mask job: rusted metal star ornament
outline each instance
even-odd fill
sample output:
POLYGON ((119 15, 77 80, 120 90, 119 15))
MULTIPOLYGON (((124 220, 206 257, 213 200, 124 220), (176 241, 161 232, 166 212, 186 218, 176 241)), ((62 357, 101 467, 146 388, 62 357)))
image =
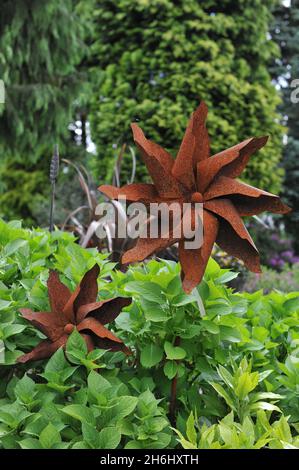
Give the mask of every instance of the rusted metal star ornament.
POLYGON ((96 265, 86 273, 73 293, 60 281, 57 272, 51 270, 47 283, 51 312, 34 312, 29 309, 20 309, 22 316, 43 333, 47 338, 39 343, 32 351, 18 358, 18 362, 25 363, 32 360, 39 360, 49 358, 61 347, 65 347, 69 336, 75 328, 83 337, 89 351, 97 348, 115 351, 121 351, 130 355, 130 350, 124 345, 122 341, 111 332, 104 325, 113 321, 120 313, 123 308, 131 303, 131 299, 118 297, 113 299, 97 301, 98 288, 97 281, 100 269, 96 265))
MULTIPOLYGON (((241 182, 237 179, 248 163, 250 156, 266 144, 268 137, 253 137, 210 157, 209 138, 205 123, 208 111, 206 104, 203 101, 191 116, 175 161, 165 149, 145 137, 142 131, 136 123, 131 124, 135 142, 140 150, 144 161, 154 184, 129 184, 120 188, 107 185, 100 186, 99 190, 112 199, 125 198, 130 202, 156 203, 163 202, 169 204, 176 202, 182 203, 187 202, 203 204, 203 245, 197 249, 187 249, 184 245, 185 238, 176 239, 170 236, 166 238, 139 238, 135 247, 126 252, 122 258, 122 263, 131 263, 143 260, 179 241, 179 257, 181 265, 181 276, 184 290, 188 293, 201 281, 215 242, 230 255, 242 260, 247 268, 254 272, 261 272, 259 256, 257 249, 240 217, 256 215, 264 211, 269 211, 282 214, 289 212, 290 208, 283 204, 278 196, 241 182)), ((191 213, 191 218, 196 215, 191 213)))

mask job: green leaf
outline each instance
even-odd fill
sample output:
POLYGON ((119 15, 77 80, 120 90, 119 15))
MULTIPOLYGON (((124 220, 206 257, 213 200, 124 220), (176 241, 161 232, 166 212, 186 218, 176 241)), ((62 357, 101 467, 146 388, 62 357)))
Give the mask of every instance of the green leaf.
POLYGON ((238 277, 239 273, 235 272, 232 272, 230 271, 223 274, 219 277, 215 279, 215 284, 225 284, 234 279, 238 277))
POLYGON ((67 367, 69 367, 69 364, 66 359, 65 356, 64 352, 62 348, 59 348, 51 357, 48 361, 45 367, 45 372, 51 372, 58 373, 62 371, 67 367))
POLYGON ((11 305, 12 302, 11 301, 7 301, 2 299, 0 299, 0 310, 3 310, 7 308, 11 305))
POLYGON ((211 321, 207 320, 203 320, 202 323, 202 325, 204 329, 205 330, 212 334, 219 334, 220 329, 218 325, 211 321))
POLYGON ((252 410, 260 410, 275 411, 282 412, 279 407, 273 404, 266 402, 261 401, 251 405, 250 408, 252 410))
POLYGON ((99 349, 95 349, 91 351, 90 351, 87 356, 87 359, 92 361, 96 361, 98 360, 106 354, 108 352, 105 350, 99 349))
POLYGON ((158 284, 149 281, 141 282, 137 281, 133 281, 127 283, 124 290, 131 293, 136 294, 149 301, 160 304, 160 305, 165 303, 165 297, 166 296, 162 295, 161 288, 158 284))
POLYGON ((151 302, 145 299, 141 299, 141 304, 146 320, 154 322, 164 322, 168 320, 169 316, 167 312, 162 306, 154 302, 151 302))
POLYGON ((27 326, 23 325, 15 324, 10 324, 8 325, 3 327, 3 335, 4 339, 8 339, 8 338, 17 334, 19 334, 25 330, 27 326))
POLYGON ((164 344, 165 354, 166 352, 167 359, 174 360, 179 360, 184 359, 186 355, 186 351, 182 348, 177 346, 173 346, 170 342, 166 341, 164 344))
POLYGON ((236 408, 231 398, 225 390, 220 384, 213 382, 209 382, 210 384, 223 399, 224 397, 224 399, 228 405, 232 410, 236 411, 236 408))
POLYGON ((92 370, 88 376, 88 388, 93 395, 96 396, 99 394, 102 394, 112 387, 108 380, 106 380, 103 376, 96 372, 92 370))
POLYGON ((6 256, 10 256, 20 249, 22 247, 28 244, 28 241, 23 239, 15 239, 7 244, 4 248, 3 251, 3 255, 6 256))
POLYGON ((23 449, 42 449, 42 446, 38 439, 32 438, 27 438, 22 440, 18 443, 22 450, 23 449))
POLYGON ((158 346, 154 344, 149 344, 142 349, 140 357, 140 360, 143 367, 150 368, 154 366, 160 362, 163 356, 163 349, 158 346))
POLYGON ((121 439, 121 435, 118 428, 114 427, 108 427, 103 429, 102 429, 99 434, 99 448, 102 449, 116 449, 119 444, 121 439))
POLYGON ((234 381, 233 377, 224 367, 220 365, 217 369, 217 371, 219 375, 226 384, 227 385, 231 388, 233 389, 234 387, 234 381))
POLYGON ((239 331, 235 328, 234 328, 227 326, 222 326, 221 324, 220 331, 220 339, 223 341, 228 341, 233 343, 237 343, 241 341, 242 339, 242 337, 239 331))
POLYGON ((163 369, 164 371, 165 376, 170 380, 175 377, 176 373, 177 375, 178 366, 176 362, 174 361, 167 361, 165 364, 163 369))
POLYGON ((292 298, 285 301, 283 305, 283 308, 287 311, 285 312, 291 313, 295 312, 299 310, 299 297, 295 297, 297 298, 292 298))
POLYGON ((82 422, 82 434, 85 442, 93 449, 100 449, 100 442, 99 433, 95 427, 85 422, 82 422))
POLYGON ((235 392, 239 399, 242 400, 253 390, 257 387, 258 383, 259 374, 256 372, 252 373, 244 372, 238 379, 237 385, 235 389, 235 392))
POLYGON ((187 305, 196 302, 196 298, 194 295, 190 294, 188 295, 184 293, 180 293, 182 294, 179 294, 175 297, 174 297, 172 301, 172 305, 177 307, 187 305))
POLYGON ((50 423, 44 428, 44 429, 41 433, 39 439, 40 443, 44 449, 52 449, 57 443, 61 442, 61 438, 60 434, 54 426, 50 423))
POLYGON ((81 360, 86 358, 87 352, 87 346, 81 334, 75 329, 74 330, 69 337, 66 344, 66 354, 69 360, 75 364, 81 364, 81 360))
POLYGON ((138 398, 137 397, 129 396, 122 396, 117 398, 117 402, 115 406, 113 408, 113 413, 115 414, 115 418, 119 421, 127 416, 129 416, 134 411, 136 407, 138 402, 138 398))
POLYGON ((22 379, 20 379, 16 385, 15 390, 15 394, 19 401, 22 403, 28 404, 32 402, 37 392, 35 389, 35 382, 30 378, 26 375, 24 375, 22 379))
POLYGON ((197 435, 195 425, 195 421, 194 416, 192 411, 188 418, 186 424, 186 434, 188 439, 192 444, 196 445, 197 441, 197 435))
POLYGON ((91 425, 95 425, 95 418, 93 413, 91 409, 83 405, 73 404, 74 405, 69 405, 62 408, 62 412, 81 422, 85 422, 91 424, 91 425))

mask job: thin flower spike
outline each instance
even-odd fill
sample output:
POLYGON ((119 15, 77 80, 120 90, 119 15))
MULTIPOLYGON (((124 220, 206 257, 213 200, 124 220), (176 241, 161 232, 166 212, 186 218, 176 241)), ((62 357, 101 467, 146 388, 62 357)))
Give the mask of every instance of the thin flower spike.
MULTIPOLYGON (((194 203, 203 203, 203 245, 195 250, 185 248, 186 237, 182 236, 178 239, 170 233, 168 238, 140 238, 135 246, 123 255, 122 262, 127 263, 141 261, 164 248, 179 242, 179 258, 181 262, 181 275, 183 287, 186 292, 191 292, 202 279, 214 242, 229 254, 242 260, 249 270, 260 273, 259 254, 241 219, 242 216, 256 215, 264 211, 269 211, 284 214, 291 210, 277 196, 237 180, 249 161, 250 156, 267 144, 268 137, 252 137, 211 157, 208 133, 206 127, 207 107, 203 101, 191 116, 175 161, 163 148, 147 139, 136 123, 132 124, 133 134, 154 184, 133 184, 118 188, 111 186, 100 186, 99 190, 112 199, 125 197, 129 202, 144 202, 149 208, 149 204, 163 202, 169 205, 176 201, 181 205, 189 202, 193 208, 189 213, 192 220, 196 220, 194 203)), ((184 214, 179 223, 183 224, 184 214)))
POLYGON ((57 349, 65 346, 70 334, 75 328, 82 335, 89 351, 97 347, 114 351, 122 351, 126 354, 131 354, 130 350, 123 344, 122 340, 117 337, 108 329, 104 325, 112 322, 120 313, 122 309, 131 303, 131 299, 119 297, 107 300, 97 301, 98 290, 97 281, 100 268, 96 265, 86 273, 73 293, 60 281, 58 274, 54 271, 50 271, 48 282, 48 293, 51 308, 51 312, 34 312, 29 309, 20 309, 22 316, 43 333, 47 338, 39 343, 32 351, 18 358, 18 362, 25 363, 32 360, 39 360, 48 358, 54 354, 57 349))

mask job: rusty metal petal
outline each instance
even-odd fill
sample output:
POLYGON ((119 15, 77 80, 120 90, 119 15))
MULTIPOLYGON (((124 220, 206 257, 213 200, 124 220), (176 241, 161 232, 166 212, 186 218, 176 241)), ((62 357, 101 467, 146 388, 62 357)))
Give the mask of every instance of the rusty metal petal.
POLYGON ((82 321, 86 316, 92 317, 99 321, 103 325, 110 323, 115 320, 120 313, 123 308, 131 304, 132 298, 119 297, 111 299, 84 305, 79 308, 77 314, 77 319, 78 323, 82 321))
POLYGON ((235 178, 241 175, 247 164, 251 156, 252 155, 266 145, 268 140, 269 136, 263 136, 257 137, 252 138, 248 144, 244 147, 240 149, 240 153, 237 159, 233 161, 224 167, 221 171, 221 175, 226 176, 231 178, 235 178))
POLYGON ((103 185, 98 188, 101 192, 111 199, 125 199, 130 202, 142 202, 146 203, 154 201, 156 202, 159 195, 154 184, 149 184, 141 183, 137 184, 133 183, 133 184, 126 185, 121 188, 119 188, 109 185, 103 185))
POLYGON ((96 263, 93 268, 86 272, 81 281, 65 306, 63 311, 65 315, 69 318, 71 322, 75 322, 76 318, 76 313, 80 306, 89 303, 95 302, 97 297, 98 291, 97 279, 99 275, 100 269, 96 263))
POLYGON ((257 199, 247 198, 243 196, 236 195, 230 198, 237 210, 240 216, 248 216, 257 215, 265 211, 269 211, 275 213, 281 214, 285 214, 289 213, 292 209, 282 202, 278 196, 272 195, 271 197, 267 196, 261 196, 257 199))
POLYGON ((209 187, 207 191, 205 192, 204 197, 206 201, 223 196, 228 196, 231 201, 235 206, 240 216, 256 215, 262 212, 267 211, 284 214, 289 212, 291 209, 282 202, 279 197, 273 194, 254 187, 237 180, 223 176, 219 176, 215 180, 209 187))
POLYGON ((31 361, 35 361, 49 358, 61 347, 65 345, 68 337, 66 334, 57 340, 53 342, 49 340, 44 340, 37 345, 33 350, 28 353, 21 356, 17 359, 17 362, 24 363, 31 361))
POLYGON ((51 311, 57 313, 62 314, 63 309, 69 299, 71 295, 70 291, 60 280, 58 273, 56 271, 50 270, 49 277, 47 283, 50 306, 51 306, 51 311))
POLYGON ((198 284, 202 279, 203 276, 217 236, 219 223, 216 217, 207 211, 203 210, 203 222, 204 226, 203 243, 200 249, 186 249, 184 246, 184 242, 182 239, 179 244, 179 258, 182 268, 181 275, 183 288, 186 293, 190 293, 198 284))
POLYGON ((96 347, 95 342, 92 336, 91 335, 82 333, 81 335, 85 341, 87 348, 88 352, 90 352, 96 347))
POLYGON ((122 343, 122 341, 109 330, 105 327, 98 321, 94 318, 90 317, 86 317, 77 327, 77 328, 79 332, 86 331, 90 331, 100 338, 104 339, 108 339, 114 342, 118 343, 122 343))
POLYGON ((227 176, 233 178, 239 176, 245 167, 251 155, 266 144, 267 137, 262 137, 260 138, 254 138, 248 139, 201 162, 197 166, 197 179, 198 191, 204 193, 210 184, 216 176, 227 176))
POLYGON ((252 243, 250 243, 248 239, 244 239, 239 236, 231 225, 227 221, 223 219, 220 224, 219 229, 218 235, 216 241, 220 248, 222 249, 230 255, 235 257, 243 261, 245 265, 251 272, 261 273, 260 260, 258 252, 252 243))
POLYGON ((180 196, 181 192, 179 184, 171 174, 171 170, 174 162, 170 154, 164 149, 155 143, 145 138, 144 133, 136 123, 132 123, 131 126, 135 143, 139 148, 150 175, 160 196, 167 198, 176 198, 180 196))
POLYGON ((170 238, 139 238, 136 245, 131 249, 124 253, 122 257, 122 264, 134 263, 140 261, 142 261, 153 254, 167 248, 172 245, 178 241, 178 239, 170 238))
POLYGON ((270 198, 276 198, 278 197, 270 193, 254 187, 248 184, 242 182, 238 180, 224 176, 218 176, 212 183, 204 194, 205 201, 223 196, 236 195, 234 194, 246 196, 250 198, 257 198, 261 196, 267 196, 270 198))
POLYGON ((108 350, 113 352, 120 351, 121 351, 128 356, 132 355, 132 351, 122 343, 115 343, 115 342, 108 339, 95 338, 95 344, 98 348, 108 350))
POLYGON ((22 316, 26 319, 49 338, 53 341, 56 341, 63 333, 65 324, 67 323, 62 315, 59 315, 53 312, 33 312, 32 310, 23 308, 25 309, 20 309, 22 316))
POLYGON ((198 162, 206 160, 210 154, 210 150, 208 133, 205 125, 208 109, 205 103, 201 102, 197 109, 193 113, 190 119, 172 170, 173 176, 186 188, 190 190, 195 190, 195 175, 196 165, 198 162))
POLYGON ((226 199, 215 199, 209 201, 205 203, 205 208, 220 216, 228 222, 239 237, 243 239, 248 241, 257 252, 257 250, 253 241, 236 209, 230 200, 226 199))
POLYGON ((221 217, 219 232, 217 239, 217 243, 226 251, 230 254, 241 259, 248 268, 254 272, 260 272, 260 264, 258 251, 253 241, 236 209, 229 199, 214 199, 205 203, 205 207, 221 217))

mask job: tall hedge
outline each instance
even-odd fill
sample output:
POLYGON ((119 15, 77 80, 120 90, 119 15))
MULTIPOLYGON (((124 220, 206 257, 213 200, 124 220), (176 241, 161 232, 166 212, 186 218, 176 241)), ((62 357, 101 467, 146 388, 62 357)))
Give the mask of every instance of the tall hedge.
POLYGON ((282 87, 283 102, 281 108, 281 112, 286 118, 286 123, 288 127, 288 139, 286 144, 283 149, 283 165, 285 169, 285 178, 282 191, 284 197, 293 209, 293 211, 285 217, 286 229, 293 235, 297 251, 299 253, 299 241, 298 237, 299 225, 299 127, 299 95, 298 91, 299 87, 298 83, 292 81, 299 79, 299 0, 292 0, 291 5, 281 4, 275 11, 275 22, 273 27, 272 36, 277 42, 281 49, 281 59, 275 62, 274 73, 282 87), (295 101, 291 99, 292 95, 295 101))
MULTIPOLYGON (((279 166, 282 143, 282 129, 276 109, 280 100, 267 70, 268 65, 278 53, 278 47, 269 37, 268 32, 271 16, 270 9, 275 4, 275 0, 188 0, 101 0, 96 2, 95 19, 95 39, 92 50, 94 67, 101 70, 100 77, 94 92, 91 117, 92 131, 98 154, 94 162, 94 170, 99 179, 110 179, 116 153, 123 141, 131 142, 130 121, 139 120, 147 135, 175 153, 183 134, 188 117, 201 98, 205 100, 210 108, 208 125, 212 141, 212 151, 216 152, 253 135, 269 134, 271 138, 266 148, 252 160, 245 175, 250 182, 271 191, 279 191, 283 171, 279 166)), ((138 179, 142 179, 145 173, 140 163, 138 169, 138 179)))

